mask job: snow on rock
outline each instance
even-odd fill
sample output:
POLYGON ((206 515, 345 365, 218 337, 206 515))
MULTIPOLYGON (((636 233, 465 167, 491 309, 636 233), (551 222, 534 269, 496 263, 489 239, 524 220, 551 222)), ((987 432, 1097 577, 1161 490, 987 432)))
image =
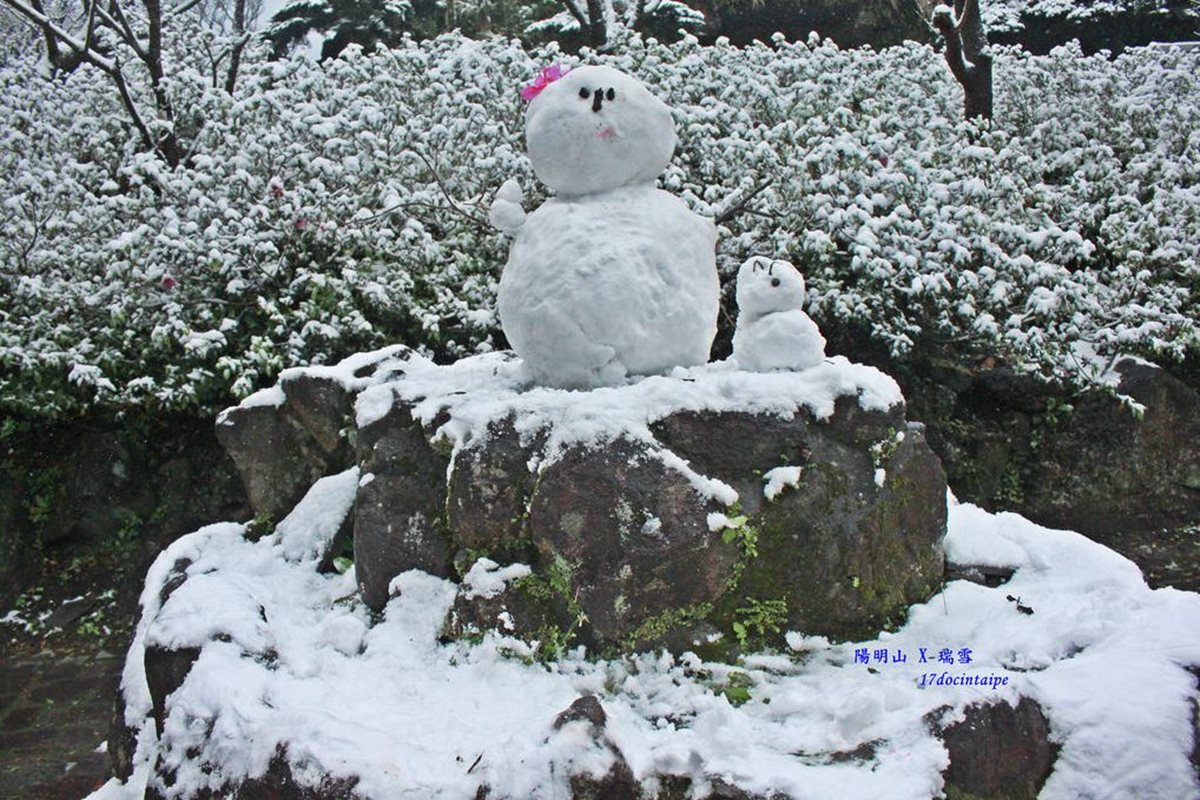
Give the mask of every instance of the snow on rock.
POLYGON ((785 487, 796 487, 799 483, 802 472, 802 468, 798 466, 781 466, 770 470, 763 475, 764 480, 766 483, 763 490, 764 497, 768 500, 773 500, 780 495, 785 487))
POLYGON ((349 392, 357 392, 378 381, 378 376, 390 362, 394 362, 410 350, 402 345, 390 345, 377 350, 354 354, 331 366, 317 365, 285 369, 280 374, 280 383, 286 388, 287 383, 303 376, 333 380, 349 392))
POLYGON ((353 507, 359 484, 359 469, 354 467, 344 472, 318 480, 291 513, 280 522, 276 529, 278 547, 285 558, 292 561, 321 560, 326 556, 329 546, 343 526, 353 507))
POLYGON ((513 564, 503 567, 489 558, 479 558, 463 578, 466 599, 478 597, 491 598, 502 592, 509 582, 530 575, 533 570, 526 564, 513 564))
POLYGON ((586 392, 570 391, 535 385, 527 366, 509 353, 489 353, 441 366, 414 354, 404 364, 403 378, 371 387, 357 396, 356 413, 360 429, 384 416, 397 398, 413 404, 413 415, 426 425, 442 418, 438 433, 457 447, 477 437, 486 437, 489 422, 510 417, 523 440, 543 432, 549 437, 546 449, 552 456, 573 445, 598 445, 622 436, 653 442, 650 425, 679 411, 740 412, 788 417, 803 409, 821 421, 831 417, 838 397, 856 397, 863 410, 886 411, 904 402, 896 381, 874 368, 835 357, 803 373, 779 372, 758 374, 739 371, 726 361, 678 370, 667 376, 652 376, 586 392))
POLYGON ((706 663, 692 655, 645 654, 612 661, 587 661, 580 650, 553 664, 528 664, 506 653, 521 652, 519 643, 490 633, 478 644, 438 644, 438 631, 456 593, 454 584, 414 571, 396 578, 398 592, 374 625, 364 605, 344 599, 354 591, 352 577, 317 574, 312 563, 283 559, 275 536, 247 542, 239 525, 211 525, 174 543, 152 566, 142 598, 143 613, 123 677, 127 724, 140 727, 135 776, 126 786, 113 781, 91 796, 99 800, 136 797, 152 766, 176 771, 172 797, 218 788, 264 771, 277 746, 284 745, 301 783, 323 775, 358 779, 357 792, 372 798, 472 798, 484 783, 496 798, 564 798, 571 771, 602 774, 613 758, 589 737, 553 730, 555 717, 582 693, 595 693, 607 715, 606 734, 647 789, 663 774, 690 776, 702 795, 717 777, 750 792, 800 797, 927 799, 942 791, 948 752, 928 729, 924 715, 949 705, 943 720, 961 718, 966 705, 1031 697, 1043 708, 1061 752, 1039 797, 1052 800, 1092 797, 1193 798, 1198 790, 1191 764, 1194 680, 1187 669, 1200 664, 1200 597, 1183 591, 1149 589, 1132 563, 1075 533, 1043 529, 1019 517, 953 505, 947 547, 956 559, 1013 567, 1012 581, 998 589, 956 580, 940 596, 913 607, 906 625, 873 641, 837 644, 791 632, 792 652, 750 656, 737 665, 706 663), (166 699, 167 719, 161 739, 147 721, 151 700, 140 665, 147 642, 203 647, 183 685, 166 699), (191 559, 187 580, 158 607, 163 583, 179 558, 191 559), (736 705, 722 692, 736 677, 750 698, 736 705), (831 760, 870 741, 873 756, 831 760), (1019 613, 1010 595, 1033 608, 1034 614, 1019 613))

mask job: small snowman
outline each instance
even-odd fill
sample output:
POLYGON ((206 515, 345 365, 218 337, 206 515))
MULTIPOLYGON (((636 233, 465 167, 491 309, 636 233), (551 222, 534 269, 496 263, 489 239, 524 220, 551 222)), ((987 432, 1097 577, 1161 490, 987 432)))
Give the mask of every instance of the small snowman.
POLYGON ((656 188, 653 181, 668 165, 676 140, 670 109, 635 78, 607 66, 586 66, 569 71, 548 67, 522 94, 529 103, 525 117, 526 144, 534 172, 556 195, 526 216, 519 183, 509 180, 499 190, 490 214, 494 225, 515 237, 499 284, 498 309, 505 336, 539 383, 566 388, 588 388, 622 383, 629 375, 663 374, 675 367, 705 364, 716 332, 719 303, 719 280, 715 264, 716 231, 713 221, 693 213, 680 198, 656 188))
POLYGON ((825 342, 814 322, 802 309, 805 293, 805 280, 790 262, 756 256, 747 260, 740 268, 737 279, 736 294, 739 311, 733 342, 733 356, 740 368, 748 371, 789 370, 803 370, 823 363, 825 342))

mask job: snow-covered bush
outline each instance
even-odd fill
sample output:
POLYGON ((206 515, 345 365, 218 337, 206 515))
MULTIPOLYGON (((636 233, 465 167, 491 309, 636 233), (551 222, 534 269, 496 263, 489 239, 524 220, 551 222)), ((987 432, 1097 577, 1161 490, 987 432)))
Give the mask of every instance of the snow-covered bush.
MULTIPOLYGON (((139 149, 110 86, 88 66, 60 81, 33 80, 27 63, 0 72, 0 407, 29 414, 69 413, 86 406, 214 409, 262 384, 284 366, 333 359, 359 349, 399 340, 446 358, 496 345, 499 328, 492 305, 508 242, 486 224, 486 204, 505 178, 521 178, 531 205, 542 201, 524 155, 518 87, 548 61, 565 60, 553 47, 530 54, 504 39, 476 42, 452 35, 368 55, 354 49, 329 64, 266 60, 263 50, 248 51, 235 95, 214 87, 198 31, 173 41, 175 131, 191 153, 175 171, 139 149)), ((636 39, 609 62, 646 80, 674 109, 682 143, 663 183, 704 214, 745 206, 723 224, 718 261, 727 278, 749 254, 775 254, 796 264, 808 277, 810 311, 820 322, 862 325, 900 357, 931 340, 1001 355, 1047 374, 1080 378, 1072 344, 1084 340, 1102 354, 1124 349, 1172 358, 1198 348, 1200 256, 1200 94, 1196 54, 1134 50, 1112 61, 1063 48, 1044 58, 998 51, 996 125, 988 130, 959 121, 961 96, 939 55, 925 46, 847 51, 817 41, 740 49, 686 39, 670 46, 636 39)))

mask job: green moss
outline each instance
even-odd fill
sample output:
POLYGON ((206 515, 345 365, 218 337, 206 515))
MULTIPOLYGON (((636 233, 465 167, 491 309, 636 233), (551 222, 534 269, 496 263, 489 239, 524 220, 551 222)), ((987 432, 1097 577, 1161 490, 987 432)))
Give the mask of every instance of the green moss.
POLYGON ((455 444, 448 436, 439 436, 429 441, 429 445, 432 451, 443 458, 449 459, 453 455, 455 444))
POLYGON ((681 608, 666 610, 645 620, 631 633, 622 640, 620 647, 622 652, 630 652, 649 643, 660 643, 670 632, 695 625, 706 620, 713 610, 713 604, 705 602, 681 608))
POLYGON ((1025 497, 1019 464, 1011 459, 1007 463, 1001 476, 999 485, 992 494, 992 500, 1004 507, 1018 506, 1024 503, 1025 497))
POLYGON ((537 652, 539 660, 548 661, 561 657, 576 638, 580 627, 587 621, 587 616, 580 605, 572 589, 572 579, 575 568, 559 554, 555 554, 540 573, 536 571, 513 582, 513 589, 547 608, 547 617, 564 617, 569 621, 564 628, 562 624, 548 622, 538 627, 533 636, 539 643, 537 652), (556 605, 561 611, 565 606, 565 614, 556 613, 552 610, 556 605))
POLYGON ((276 521, 272 515, 266 512, 261 512, 245 525, 244 537, 249 541, 257 541, 274 530, 276 526, 276 521))
POLYGON ((870 451, 874 467, 881 468, 887 464, 905 439, 905 435, 894 428, 889 428, 885 436, 880 440, 871 446, 870 451))
POLYGON ((460 579, 464 578, 467 573, 476 562, 482 558, 490 558, 490 550, 486 548, 475 549, 473 548, 463 548, 454 555, 453 562, 453 568, 460 579))

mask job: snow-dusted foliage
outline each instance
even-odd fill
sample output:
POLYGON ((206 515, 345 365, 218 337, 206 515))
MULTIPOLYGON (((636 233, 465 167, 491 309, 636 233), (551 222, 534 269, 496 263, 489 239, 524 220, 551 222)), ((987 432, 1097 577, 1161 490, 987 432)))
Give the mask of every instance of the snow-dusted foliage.
POLYGON ((1058 19, 1085 22, 1118 18, 1131 15, 1162 16, 1173 14, 1200 19, 1200 9, 1188 9, 1186 3, 1180 3, 1175 0, 1092 0, 1084 2, 1077 0, 988 0, 980 4, 981 12, 986 28, 996 32, 1021 30, 1024 26, 1022 18, 1058 19))
MULTIPOLYGON (((673 39, 679 30, 697 31, 703 28, 707 21, 703 13, 678 0, 600 0, 598 21, 604 25, 606 44, 611 47, 626 43, 635 31, 651 34, 660 33, 673 39)), ((582 0, 562 0, 563 10, 527 26, 525 33, 536 38, 545 37, 556 39, 582 32, 581 19, 591 24, 588 5, 582 0)))
MULTIPOLYGON (((493 346, 498 330, 493 301, 507 242, 487 224, 488 206, 503 181, 515 176, 528 188, 527 209, 545 200, 525 158, 518 87, 561 56, 554 48, 530 54, 503 40, 475 42, 451 35, 368 55, 355 50, 322 66, 303 60, 268 62, 262 50, 248 51, 235 94, 214 87, 198 32, 174 41, 168 89, 178 111, 174 128, 191 154, 177 170, 139 149, 110 85, 86 65, 62 81, 33 80, 29 64, 0 71, 0 406, 31 413, 64 412, 85 404, 213 409, 247 394, 285 366, 329 359, 396 340, 448 357, 493 346)), ((1124 349, 1174 357, 1198 346, 1200 259, 1200 92, 1196 54, 1134 50, 1111 62, 1064 48, 1041 58, 998 49, 996 128, 984 131, 960 121, 961 95, 939 54, 925 47, 846 51, 818 42, 704 49, 691 37, 671 46, 633 39, 625 53, 602 59, 642 80, 674 110, 681 144, 661 183, 703 215, 745 206, 722 224, 717 263, 728 280, 747 257, 760 254, 792 261, 808 279, 807 310, 822 324, 860 324, 900 356, 929 339, 997 353, 1049 374, 1078 376, 1071 345, 1083 339, 1102 354, 1124 349)))

